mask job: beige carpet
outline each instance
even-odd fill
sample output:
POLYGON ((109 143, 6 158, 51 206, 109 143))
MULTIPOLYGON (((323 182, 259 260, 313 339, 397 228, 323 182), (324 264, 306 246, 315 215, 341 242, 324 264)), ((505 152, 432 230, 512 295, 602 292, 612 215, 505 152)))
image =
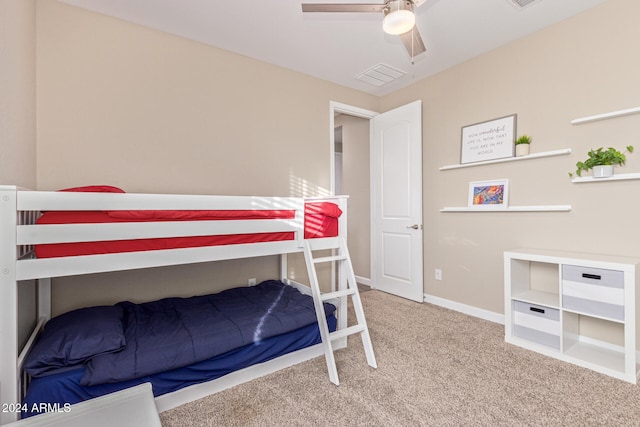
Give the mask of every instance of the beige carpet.
POLYGON ((504 326, 427 304, 419 304, 376 291, 361 293, 379 368, 368 368, 359 337, 350 338, 349 347, 336 353, 341 384, 337 388, 328 381, 324 358, 318 358, 160 414, 163 426, 271 426, 284 425, 307 426, 456 426, 465 425, 488 426, 640 426, 640 387, 504 343, 504 326))

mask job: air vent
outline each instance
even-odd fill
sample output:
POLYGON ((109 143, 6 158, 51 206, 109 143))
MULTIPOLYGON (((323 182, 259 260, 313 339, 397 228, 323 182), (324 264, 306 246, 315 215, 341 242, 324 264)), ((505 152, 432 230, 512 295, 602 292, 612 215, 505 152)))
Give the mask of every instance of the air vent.
POLYGON ((521 9, 529 6, 535 3, 537 3, 541 0, 507 0, 509 3, 518 9, 521 9))
POLYGON ((382 86, 406 75, 406 73, 384 64, 377 64, 364 72, 354 77, 359 80, 378 87, 382 86))

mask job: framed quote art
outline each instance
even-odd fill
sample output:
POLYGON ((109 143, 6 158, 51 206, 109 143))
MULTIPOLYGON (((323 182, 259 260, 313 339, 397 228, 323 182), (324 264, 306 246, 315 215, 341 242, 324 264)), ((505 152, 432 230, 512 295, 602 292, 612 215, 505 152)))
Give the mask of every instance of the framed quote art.
POLYGON ((469 186, 468 208, 493 209, 503 209, 508 207, 508 179, 500 179, 502 180, 481 181, 471 182, 469 186))
POLYGON ((504 158, 513 157, 514 153, 516 130, 516 122, 517 114, 508 116, 475 124, 462 127, 461 138, 461 154, 460 163, 462 164, 492 160, 504 158))

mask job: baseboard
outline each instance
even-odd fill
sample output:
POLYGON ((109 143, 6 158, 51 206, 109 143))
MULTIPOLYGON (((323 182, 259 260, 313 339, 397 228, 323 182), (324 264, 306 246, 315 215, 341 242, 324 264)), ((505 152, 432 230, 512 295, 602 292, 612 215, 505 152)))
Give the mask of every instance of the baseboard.
POLYGON ((356 282, 359 284, 371 287, 371 280, 368 278, 363 277, 361 276, 357 276, 356 274, 355 279, 356 277, 356 282))
POLYGON ((504 315, 457 302, 427 294, 424 294, 424 302, 430 303, 439 306, 456 311, 485 320, 500 324, 504 324, 504 315))

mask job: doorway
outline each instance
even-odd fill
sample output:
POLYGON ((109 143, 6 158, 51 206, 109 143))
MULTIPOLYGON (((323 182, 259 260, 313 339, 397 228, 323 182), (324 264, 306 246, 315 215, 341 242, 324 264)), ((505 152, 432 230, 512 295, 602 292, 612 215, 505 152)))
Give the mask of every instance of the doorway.
POLYGON ((331 194, 349 194, 348 239, 357 281, 362 284, 417 301, 423 301, 422 214, 421 103, 418 101, 382 114, 334 102, 330 103, 331 194), (415 196, 401 200, 413 206, 411 215, 406 218, 391 218, 387 214, 390 199, 401 199, 397 195, 408 194, 405 180, 394 179, 398 171, 404 172, 403 167, 414 172, 410 181, 415 196), (351 141, 350 130, 352 126, 357 129, 368 128, 365 136, 357 136, 355 141, 351 141), (383 173, 382 163, 386 166, 387 173, 383 173), (391 154, 404 152, 410 156, 391 154), (407 220, 411 222, 410 227, 403 223, 407 220), (383 146, 386 154, 382 154, 383 146))
POLYGON ((370 180, 370 167, 369 163, 370 151, 370 126, 369 119, 353 116, 338 112, 335 116, 334 170, 335 182, 334 193, 348 195, 347 237, 349 244, 351 259, 356 277, 358 283, 370 286, 370 180))

